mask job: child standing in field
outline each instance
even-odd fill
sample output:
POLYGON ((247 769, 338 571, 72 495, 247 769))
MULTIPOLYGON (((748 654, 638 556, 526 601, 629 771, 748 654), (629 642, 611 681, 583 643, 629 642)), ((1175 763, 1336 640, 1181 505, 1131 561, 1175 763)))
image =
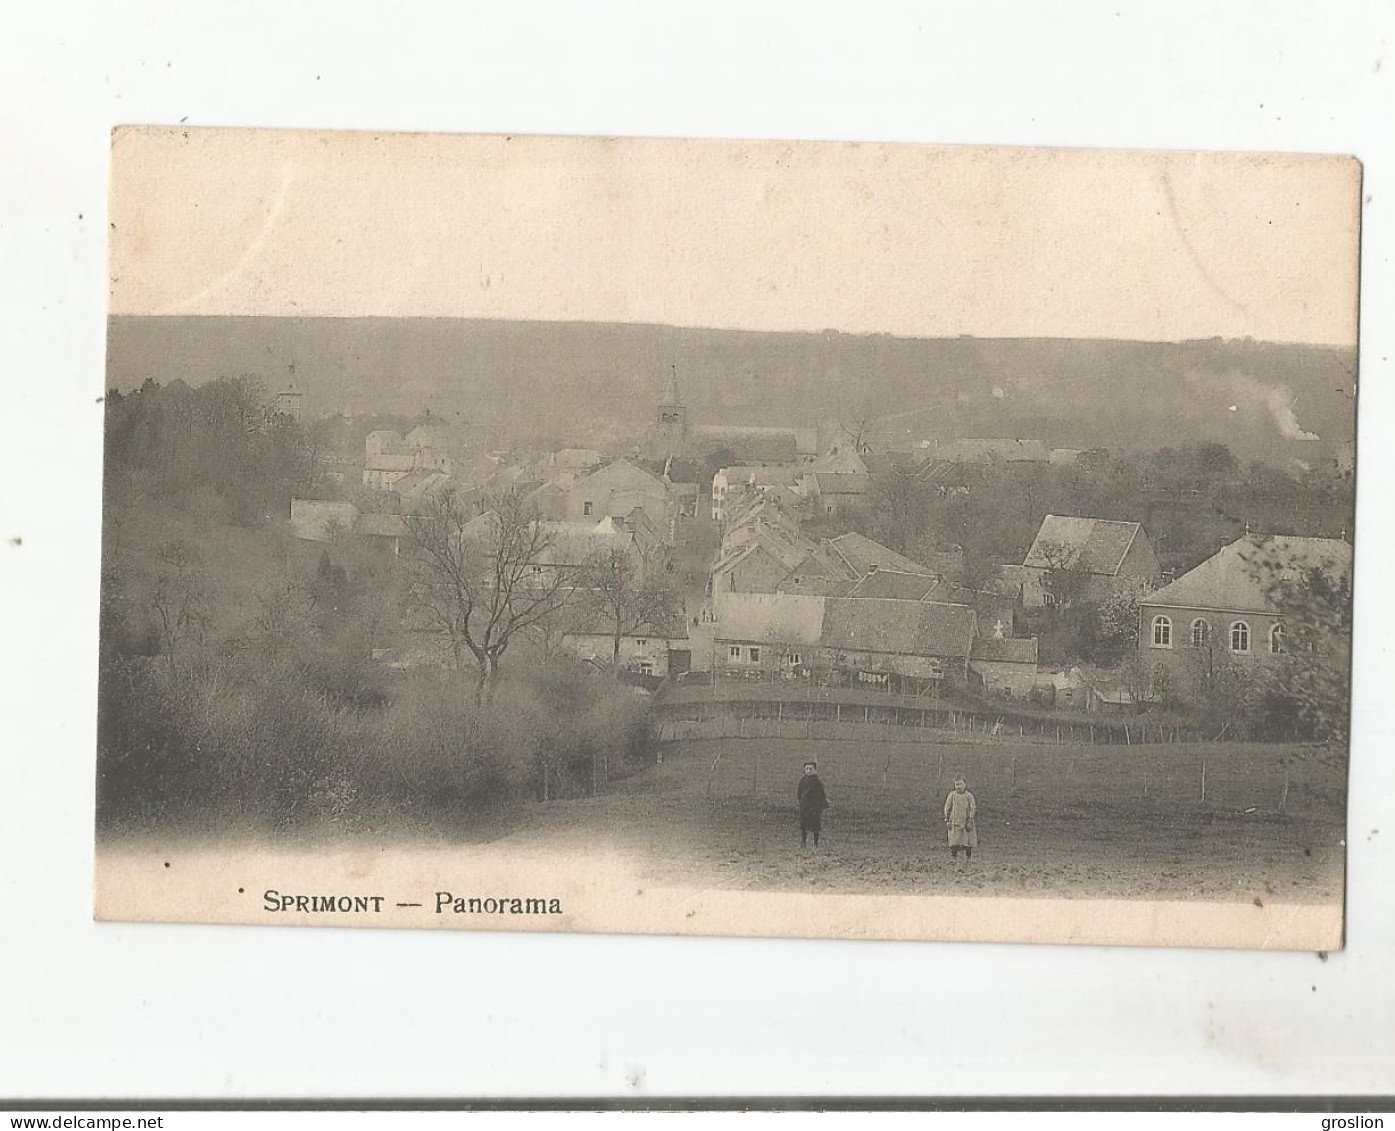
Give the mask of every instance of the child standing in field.
POLYGON ((807 846, 808 836, 812 833, 814 848, 818 848, 820 839, 822 812, 830 806, 823 784, 817 773, 817 764, 813 761, 809 761, 804 764, 803 773, 797 789, 797 798, 800 816, 800 825, 801 847, 807 846))
POLYGON ((946 797, 943 811, 948 833, 948 841, 952 860, 957 860, 960 849, 964 851, 966 861, 971 859, 973 848, 977 846, 976 817, 976 801, 973 794, 967 791, 964 779, 955 779, 953 790, 946 797))

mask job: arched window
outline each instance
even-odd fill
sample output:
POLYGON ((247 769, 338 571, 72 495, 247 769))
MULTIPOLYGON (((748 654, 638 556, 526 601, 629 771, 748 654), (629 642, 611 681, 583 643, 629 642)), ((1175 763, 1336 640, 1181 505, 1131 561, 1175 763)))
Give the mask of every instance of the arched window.
POLYGON ((1250 653, 1250 631, 1247 621, 1235 621, 1230 628, 1230 648, 1233 653, 1246 654, 1250 653))
POLYGON ((1211 626, 1208 620, 1204 618, 1196 618, 1191 625, 1191 644, 1193 648, 1204 648, 1210 643, 1211 626))
POLYGON ((1160 648, 1172 648, 1172 623, 1169 617, 1162 615, 1158 615, 1152 621, 1152 646, 1160 648))
POLYGON ((1276 623, 1270 628, 1269 639, 1270 653, 1276 655, 1284 654, 1286 631, 1283 623, 1276 623))

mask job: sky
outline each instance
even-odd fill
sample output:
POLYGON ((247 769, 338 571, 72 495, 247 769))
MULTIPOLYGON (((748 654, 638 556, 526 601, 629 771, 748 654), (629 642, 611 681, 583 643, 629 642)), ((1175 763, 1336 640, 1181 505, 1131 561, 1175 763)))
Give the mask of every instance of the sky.
POLYGON ((649 323, 755 330, 875 332, 904 336, 1087 337, 1153 340, 1223 337, 1350 346, 1356 344, 1360 166, 1345 157, 953 147, 807 142, 741 142, 158 128, 123 128, 113 133, 109 310, 114 315, 414 316, 649 323))

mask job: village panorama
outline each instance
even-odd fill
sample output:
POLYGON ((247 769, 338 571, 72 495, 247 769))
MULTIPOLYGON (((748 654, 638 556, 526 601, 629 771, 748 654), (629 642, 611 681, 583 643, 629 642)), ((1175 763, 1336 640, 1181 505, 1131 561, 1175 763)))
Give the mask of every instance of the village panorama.
POLYGON ((107 409, 99 731, 98 823, 103 841, 213 837, 258 844, 541 845, 575 854, 621 850, 654 881, 756 891, 1032 895, 1307 903, 1340 903, 1343 870, 1353 511, 1354 351, 1253 343, 909 342, 871 336, 750 334, 738 342, 686 330, 561 327, 544 347, 515 341, 547 330, 461 323, 453 340, 420 352, 447 377, 416 374, 405 328, 392 373, 369 385, 323 341, 380 331, 321 319, 314 342, 288 319, 114 319, 107 409), (505 380, 487 371, 488 337, 509 336, 507 350, 538 355, 505 380), (763 376, 773 355, 818 377, 763 376), (585 373, 568 374, 574 341, 585 332, 585 373))

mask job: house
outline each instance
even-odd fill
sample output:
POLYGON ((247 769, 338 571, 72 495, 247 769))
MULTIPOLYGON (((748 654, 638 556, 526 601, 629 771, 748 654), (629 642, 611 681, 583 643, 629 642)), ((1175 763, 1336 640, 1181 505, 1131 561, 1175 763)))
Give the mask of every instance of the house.
MULTIPOLYGON (((624 634, 620 637, 618 660, 621 670, 662 678, 691 668, 691 649, 684 617, 680 614, 624 634)), ((614 629, 595 613, 581 610, 567 610, 567 623, 562 632, 561 646, 564 651, 602 670, 609 670, 616 659, 614 629)))
POLYGON ((1079 667, 1048 671, 1038 671, 1034 679, 1030 694, 1032 699, 1045 705, 1065 709, 1086 707, 1089 696, 1088 683, 1079 667))
POLYGON ((1047 571, 1010 564, 994 565, 992 576, 982 583, 983 588, 1007 596, 1023 607, 1040 608, 1051 602, 1051 597, 1047 585, 1047 571))
POLYGON ((379 514, 370 513, 359 515, 353 527, 354 538, 362 539, 365 544, 383 553, 396 557, 400 555, 402 543, 409 538, 409 530, 402 516, 394 514, 379 514))
POLYGON ((451 476, 442 471, 419 468, 398 479, 391 486, 391 493, 396 495, 399 513, 410 514, 420 514, 429 501, 448 489, 453 483, 451 476))
POLYGON ((714 635, 713 670, 748 671, 774 675, 797 675, 812 662, 820 644, 826 601, 821 597, 767 593, 742 593, 729 596, 722 605, 714 635))
POLYGON ((856 475, 820 472, 811 474, 808 478, 808 488, 820 513, 826 517, 833 518, 845 515, 864 506, 870 486, 870 478, 856 475))
POLYGON ((871 477, 863 458, 848 444, 834 445, 823 455, 805 468, 801 484, 805 493, 814 499, 819 513, 827 517, 836 517, 864 507, 871 484, 871 477))
POLYGON ((782 528, 791 536, 798 536, 800 528, 800 505, 803 499, 789 488, 778 486, 757 494, 744 494, 728 499, 725 510, 726 529, 723 533, 724 542, 734 537, 742 528, 760 521, 782 528))
POLYGON ((1038 643, 1037 638, 1015 639, 996 635, 976 636, 972 642, 969 659, 970 682, 980 687, 986 694, 1021 699, 1030 697, 1037 675, 1038 643))
POLYGON ((968 587, 946 581, 939 581, 920 599, 968 605, 974 607, 981 632, 986 636, 999 636, 1011 638, 1014 634, 1020 598, 1012 593, 1005 593, 992 586, 968 587))
MULTIPOLYGON (((804 540, 808 550, 776 588, 781 592, 828 596, 848 596, 853 587, 871 574, 883 571, 925 579, 927 589, 939 578, 933 571, 856 532, 852 532, 814 545, 804 540)), ((873 592, 891 594, 890 586, 896 586, 895 595, 902 595, 916 588, 917 582, 892 580, 885 582, 868 582, 873 592)))
POLYGON ((596 469, 603 463, 605 458, 602 453, 594 449, 572 448, 564 448, 550 454, 548 461, 550 466, 560 472, 588 473, 596 469))
POLYGON ((846 565, 856 577, 860 577, 875 570, 891 570, 925 576, 934 576, 933 571, 922 565, 857 532, 850 532, 831 539, 824 540, 822 545, 846 565))
POLYGON ((435 417, 409 431, 403 442, 415 457, 415 466, 419 469, 439 471, 448 475, 453 473, 454 469, 451 452, 456 445, 455 435, 450 427, 435 417))
POLYGON ((961 605, 881 599, 827 598, 820 644, 820 658, 834 670, 845 672, 853 686, 865 685, 916 694, 931 685, 962 685, 966 682, 968 662, 977 627, 974 609, 961 605))
POLYGON ((1086 673, 1083 678, 1083 700, 1086 711, 1119 714, 1136 710, 1136 700, 1127 674, 1115 671, 1098 671, 1086 673))
MULTIPOLYGON (((1351 579, 1352 551, 1350 544, 1336 539, 1247 534, 1226 546, 1204 562, 1166 586, 1147 595, 1140 603, 1139 653, 1150 674, 1161 668, 1174 676, 1189 677, 1198 662, 1213 663, 1218 659, 1257 664, 1271 663, 1290 649, 1290 625, 1275 599, 1275 587, 1301 580, 1310 571, 1319 570, 1335 581, 1351 579)), ((1332 648, 1347 648, 1349 641, 1332 641, 1332 648)), ((1325 647, 1324 642, 1310 641, 1309 647, 1325 647)))
POLYGON ((293 536, 303 540, 328 543, 341 533, 345 534, 352 530, 358 517, 358 511, 354 503, 342 501, 296 499, 290 500, 290 528, 293 536))
POLYGON ((658 527, 670 531, 676 516, 675 501, 666 484, 629 460, 621 459, 575 481, 566 491, 565 520, 571 522, 598 521, 604 517, 628 515, 637 508, 645 510, 658 527))
MULTIPOLYGON (((615 551, 632 556, 636 566, 642 568, 644 560, 634 533, 623 529, 623 524, 608 518, 599 523, 574 523, 539 520, 536 527, 540 545, 528 554, 515 554, 515 561, 528 567, 527 576, 519 579, 524 585, 551 588, 556 585, 566 588, 580 581, 586 567, 598 558, 615 551)), ((461 538, 489 548, 497 544, 496 530, 500 517, 492 509, 481 514, 461 528, 461 538)))
POLYGON ((724 606, 714 636, 713 668, 731 674, 756 673, 764 678, 795 677, 815 669, 848 686, 916 694, 932 687, 964 683, 976 626, 974 611, 966 606, 887 599, 834 598, 780 593, 733 595, 724 606))
POLYGON ((712 567, 710 583, 714 611, 720 620, 722 605, 730 596, 740 594, 774 594, 780 583, 799 562, 799 554, 795 546, 769 531, 755 531, 748 539, 725 550, 712 567))
POLYGON ((362 475, 363 485, 373 490, 387 490, 398 480, 410 473, 416 465, 416 457, 399 433, 393 430, 376 430, 368 433, 365 439, 365 456, 362 475))
POLYGON ((434 433, 423 426, 415 429, 405 439, 395 430, 377 430, 369 432, 365 440, 365 455, 362 477, 363 485, 374 490, 387 491, 413 471, 428 470, 450 475, 453 470, 452 460, 445 450, 431 445, 434 433))
POLYGON ((856 599, 892 599, 912 601, 926 600, 934 590, 941 588, 938 578, 919 573, 909 573, 898 570, 876 568, 853 583, 838 595, 856 599))
POLYGON ((1026 579, 1033 571, 1039 579, 1041 603, 1052 603, 1052 575, 1058 571, 1073 571, 1083 574, 1081 598, 1093 601, 1102 601, 1121 587, 1143 583, 1156 584, 1161 578, 1161 568, 1149 538, 1140 523, 1092 518, 1046 515, 1023 562, 1024 604, 1036 604, 1036 591, 1029 593, 1026 579))
POLYGON ((713 520, 717 522, 725 521, 729 510, 737 500, 753 495, 760 495, 773 488, 793 486, 803 473, 801 469, 787 465, 742 465, 721 468, 714 474, 711 495, 713 520))

